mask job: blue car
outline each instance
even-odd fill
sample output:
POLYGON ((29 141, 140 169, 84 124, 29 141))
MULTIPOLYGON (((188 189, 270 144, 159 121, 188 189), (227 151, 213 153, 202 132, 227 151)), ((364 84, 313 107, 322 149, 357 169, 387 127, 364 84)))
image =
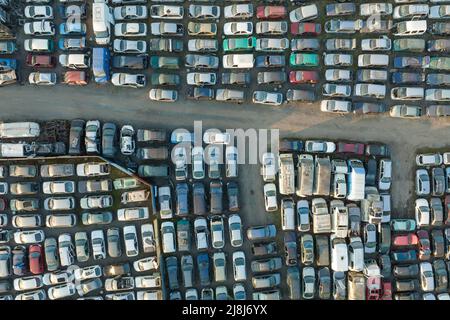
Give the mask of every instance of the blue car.
POLYGON ((423 73, 409 72, 394 72, 392 75, 392 83, 395 84, 411 84, 420 83, 425 81, 425 74, 423 73))
POLYGON ((0 71, 4 71, 15 70, 17 67, 17 61, 16 59, 2 58, 0 60, 0 71))
POLYGON ((394 68, 421 68, 425 65, 427 64, 425 59, 421 56, 404 56, 402 57, 395 57, 394 60, 394 68))
POLYGON ((208 254, 204 253, 197 255, 197 261, 199 276, 201 286, 206 286, 210 285, 211 280, 210 282, 209 263, 209 259, 208 254))
POLYGON ((392 252, 392 258, 394 262, 400 263, 404 263, 417 261, 417 252, 414 250, 410 250, 406 251, 400 251, 392 252))
POLYGON ((86 24, 84 23, 65 23, 65 22, 59 25, 59 33, 64 36, 67 35, 85 35, 86 33, 86 24))

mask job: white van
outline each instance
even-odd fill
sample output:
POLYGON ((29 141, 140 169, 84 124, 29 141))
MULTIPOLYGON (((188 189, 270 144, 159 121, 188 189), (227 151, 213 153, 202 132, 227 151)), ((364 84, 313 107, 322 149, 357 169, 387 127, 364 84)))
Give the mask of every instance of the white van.
POLYGON ((226 68, 238 69, 239 68, 248 69, 253 68, 254 64, 254 58, 253 54, 229 54, 223 56, 223 67, 226 68))
POLYGON ((365 199, 365 169, 361 161, 357 159, 349 159, 348 162, 349 171, 348 178, 348 192, 347 199, 351 201, 356 201, 365 199))
POLYGON ((401 36, 420 35, 424 34, 427 30, 427 21, 425 20, 412 20, 408 21, 403 21, 395 24, 393 30, 393 34, 396 36, 401 36))
POLYGON ((10 123, 0 123, 0 138, 19 138, 38 137, 40 134, 40 127, 38 123, 32 122, 12 122, 10 123))
POLYGON ((378 187, 380 191, 385 191, 389 190, 391 185, 392 171, 392 161, 389 159, 381 159, 380 162, 378 180, 378 187))
POLYGON ((97 1, 92 4, 92 14, 93 28, 95 40, 97 44, 102 45, 106 45, 110 43, 111 33, 111 25, 114 25, 114 21, 113 10, 106 3, 102 3, 97 1))

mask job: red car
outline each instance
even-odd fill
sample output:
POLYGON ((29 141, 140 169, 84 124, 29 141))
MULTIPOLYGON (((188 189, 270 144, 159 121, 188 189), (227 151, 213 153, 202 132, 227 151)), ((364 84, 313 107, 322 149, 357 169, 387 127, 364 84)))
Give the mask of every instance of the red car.
POLYGON ((291 27, 290 27, 292 35, 319 35, 321 32, 321 24, 316 23, 312 23, 306 22, 308 23, 291 23, 291 27))
POLYGON ((430 242, 428 231, 424 230, 418 230, 417 232, 417 236, 419 241, 418 246, 419 244, 419 259, 422 260, 429 260, 431 255, 430 242))
POLYGON ((39 68, 37 67, 44 68, 50 68, 55 67, 55 57, 48 55, 36 55, 28 54, 26 57, 26 64, 29 66, 39 68))
POLYGON ((257 18, 260 19, 281 19, 286 17, 287 11, 285 7, 283 6, 258 6, 257 9, 257 18))
POLYGON ((382 284, 383 290, 383 294, 381 300, 392 300, 392 283, 389 281, 383 281, 382 284))
POLYGON ((394 242, 392 243, 396 246, 409 246, 418 245, 419 243, 419 241, 418 236, 412 233, 408 233, 410 234, 403 235, 399 235, 394 237, 394 242))
POLYGON ((381 278, 377 276, 371 276, 373 277, 368 277, 367 280, 366 284, 367 292, 366 294, 367 300, 380 300, 381 294, 381 278))
POLYGON ((339 142, 337 146, 337 153, 347 153, 359 155, 363 155, 364 153, 365 145, 361 143, 343 142, 339 142))
POLYGON ((29 250, 29 268, 32 274, 42 274, 44 271, 44 266, 43 253, 42 246, 37 244, 33 244, 35 245, 30 245, 29 250))
POLYGON ((313 84, 318 83, 319 79, 319 73, 316 71, 291 71, 289 74, 289 79, 290 83, 294 84, 309 83, 313 84))

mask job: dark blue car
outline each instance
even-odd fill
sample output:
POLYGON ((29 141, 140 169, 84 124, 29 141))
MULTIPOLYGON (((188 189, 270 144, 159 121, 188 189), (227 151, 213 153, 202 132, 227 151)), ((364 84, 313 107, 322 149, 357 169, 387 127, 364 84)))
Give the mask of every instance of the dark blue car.
POLYGON ((411 84, 420 83, 425 81, 425 75, 424 73, 406 72, 396 72, 392 73, 392 83, 395 84, 411 84))
POLYGON ((199 276, 201 286, 206 286, 210 285, 210 280, 209 263, 209 259, 208 254, 204 253, 197 255, 197 261, 199 276))
POLYGON ((400 263, 413 262, 417 260, 417 252, 414 250, 410 250, 406 251, 402 251, 392 252, 392 260, 395 262, 400 263))

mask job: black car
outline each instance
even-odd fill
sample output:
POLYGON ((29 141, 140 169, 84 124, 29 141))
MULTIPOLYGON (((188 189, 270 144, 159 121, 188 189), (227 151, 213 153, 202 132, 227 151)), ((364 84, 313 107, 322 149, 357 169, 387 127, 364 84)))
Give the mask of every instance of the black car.
POLYGON ((388 146, 384 144, 367 144, 365 148, 365 153, 367 156, 382 157, 389 157, 390 155, 390 150, 388 146))
POLYGON ((285 72, 277 71, 268 71, 264 72, 258 72, 257 77, 257 83, 260 84, 282 84, 286 82, 286 74, 285 72))
POLYGON ((379 256, 379 263, 381 270, 381 275, 386 278, 390 277, 392 273, 392 266, 390 256, 386 254, 379 256))
POLYGON ((123 68, 135 70, 142 70, 147 68, 148 67, 149 59, 148 55, 140 55, 136 56, 126 55, 118 55, 113 57, 112 64, 113 68, 123 68))
POLYGON ((284 235, 285 260, 286 265, 289 266, 294 266, 298 264, 298 258, 297 241, 295 232, 285 232, 284 235))
POLYGON ((236 73, 232 72, 230 73, 222 73, 222 84, 227 85, 240 85, 244 86, 250 84, 250 73, 236 73))
POLYGON ((279 55, 263 55, 261 56, 257 56, 255 62, 256 67, 284 67, 286 63, 285 58, 285 56, 279 55))
POLYGON ((331 281, 330 272, 328 267, 323 267, 325 268, 321 268, 318 272, 318 288, 319 298, 322 299, 330 299, 331 291, 331 281))
POLYGON ((160 52, 182 52, 183 50, 183 41, 179 39, 161 38, 154 38, 149 40, 149 51, 160 52))
POLYGON ((166 267, 168 278, 169 286, 170 290, 174 290, 179 288, 178 273, 178 261, 177 257, 173 256, 171 256, 165 258, 166 267))
POLYGON ((360 102, 359 102, 357 102, 353 104, 354 108, 353 112, 356 114, 374 114, 383 113, 387 111, 386 105, 383 103, 360 102))
POLYGON ((276 254, 278 250, 277 249, 277 245, 275 242, 272 242, 268 243, 262 243, 252 244, 252 246, 251 250, 253 255, 256 256, 262 256, 267 255, 276 254))
POLYGON ((396 72, 392 73, 392 83, 395 84, 410 84, 421 83, 425 81, 425 75, 424 73, 414 72, 396 72))
POLYGON ((443 231, 438 229, 435 229, 431 231, 431 241, 432 253, 435 258, 443 258, 445 253, 444 242, 443 231))
POLYGON ((188 99, 201 100, 213 100, 215 95, 213 89, 204 87, 192 87, 188 89, 187 93, 187 97, 188 99))
POLYGON ((303 142, 299 140, 295 140, 281 139, 279 142, 279 151, 282 152, 300 152, 304 150, 303 142))
POLYGON ((207 210, 206 203, 206 198, 204 185, 201 183, 194 183, 193 186, 193 190, 192 194, 193 198, 192 202, 193 204, 193 213, 197 215, 202 215, 206 214, 207 210))
POLYGON ((288 102, 304 102, 311 103, 317 100, 317 98, 315 92, 316 91, 310 90, 289 89, 286 94, 286 98, 288 102))
POLYGON ((80 119, 76 119, 71 121, 71 124, 69 138, 69 148, 68 153, 71 155, 77 155, 81 153, 81 147, 80 143, 82 140, 82 135, 84 131, 85 123, 85 121, 80 119))
POLYGON ((443 260, 436 260, 432 262, 434 263, 433 264, 435 283, 435 291, 438 293, 442 293, 447 291, 448 285, 448 277, 447 273, 446 264, 443 260))
POLYGON ((395 265, 393 269, 393 274, 395 277, 402 278, 410 278, 417 277, 419 273, 419 268, 418 264, 411 264, 409 265, 395 265))
POLYGON ((185 216, 188 215, 189 211, 188 197, 189 189, 187 184, 185 183, 181 183, 176 185, 176 209, 177 215, 181 216, 185 216))
POLYGON ((367 163, 366 180, 366 186, 375 186, 377 171, 377 163, 375 159, 369 159, 367 163))
POLYGON ((231 211, 238 211, 239 209, 239 190, 238 185, 236 182, 232 181, 227 183, 227 188, 228 206, 228 210, 231 211))

